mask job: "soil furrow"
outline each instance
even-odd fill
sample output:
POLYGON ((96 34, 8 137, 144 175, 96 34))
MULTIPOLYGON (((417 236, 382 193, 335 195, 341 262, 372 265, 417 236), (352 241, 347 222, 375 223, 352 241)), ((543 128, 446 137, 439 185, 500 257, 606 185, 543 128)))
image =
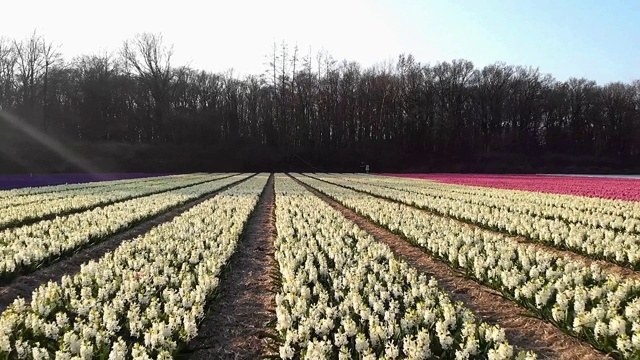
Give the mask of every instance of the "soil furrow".
POLYGON ((83 264, 91 260, 98 259, 108 252, 115 250, 123 241, 133 239, 149 231, 154 227, 171 220, 182 213, 199 204, 214 197, 218 193, 249 179, 255 174, 246 178, 228 185, 204 196, 172 209, 149 220, 140 223, 125 231, 115 234, 107 239, 89 246, 68 257, 62 259, 28 274, 18 276, 10 283, 0 288, 0 312, 4 311, 17 297, 22 297, 28 300, 31 296, 32 292, 41 285, 51 281, 57 282, 65 275, 70 275, 78 272, 83 264))
POLYGON ((275 206, 274 177, 272 173, 262 194, 254 212, 248 222, 235 254, 231 258, 223 275, 218 290, 218 296, 209 307, 210 311, 200 326, 199 334, 189 345, 184 357, 191 359, 257 359, 269 352, 267 339, 262 336, 268 329, 268 325, 275 317, 275 304, 274 285, 271 278, 272 271, 275 267, 274 251, 275 227, 275 206))
POLYGON ((432 276, 438 281, 439 287, 448 293, 452 300, 461 302, 485 322, 498 325, 504 329, 509 342, 518 348, 536 352, 541 359, 560 359, 564 360, 585 359, 612 359, 606 355, 574 337, 570 336, 551 324, 540 319, 534 318, 533 314, 501 296, 495 291, 462 276, 446 264, 431 257, 418 248, 413 246, 405 240, 368 220, 322 193, 296 179, 302 185, 370 234, 377 240, 388 245, 397 256, 425 274, 432 276))

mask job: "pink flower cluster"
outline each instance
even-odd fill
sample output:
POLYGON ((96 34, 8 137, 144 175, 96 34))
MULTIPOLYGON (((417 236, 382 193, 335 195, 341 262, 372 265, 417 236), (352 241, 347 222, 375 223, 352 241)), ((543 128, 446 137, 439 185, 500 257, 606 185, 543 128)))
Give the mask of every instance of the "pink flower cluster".
POLYGON ((530 191, 594 197, 632 201, 640 201, 640 178, 620 178, 598 177, 570 176, 526 175, 496 175, 474 174, 381 174, 381 175, 424 179, 433 180, 445 183, 487 187, 530 191))

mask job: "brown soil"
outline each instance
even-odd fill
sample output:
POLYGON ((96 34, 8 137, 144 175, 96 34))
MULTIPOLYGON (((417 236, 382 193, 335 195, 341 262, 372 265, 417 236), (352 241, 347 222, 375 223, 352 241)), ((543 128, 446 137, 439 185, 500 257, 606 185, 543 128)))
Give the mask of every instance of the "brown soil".
POLYGON ((237 250, 230 260, 219 285, 219 297, 211 306, 211 311, 200 326, 199 335, 189 344, 188 357, 192 359, 257 359, 269 352, 269 341, 262 336, 268 331, 268 325, 275 317, 275 304, 274 285, 270 276, 275 266, 274 252, 275 226, 275 206, 274 177, 272 174, 254 212, 250 218, 237 250))
POLYGON ((584 359, 611 359, 610 357, 578 339, 564 333, 559 329, 551 324, 540 319, 532 317, 533 314, 501 296, 495 291, 460 275, 446 264, 429 256, 400 237, 373 223, 325 195, 303 183, 299 182, 301 184, 370 234, 377 240, 388 245, 395 254, 420 271, 434 277, 443 291, 447 292, 452 300, 461 302, 482 320, 490 324, 497 324, 503 328, 510 343, 519 349, 535 351, 540 359, 561 359, 565 360, 584 359))
POLYGON ((123 241, 132 239, 145 233, 164 222, 169 222, 175 217, 195 206, 213 197, 218 193, 247 179, 247 178, 228 185, 204 196, 173 209, 150 220, 141 223, 125 231, 112 236, 105 240, 81 250, 75 254, 29 274, 18 276, 10 283, 0 288, 0 312, 4 311, 17 297, 22 297, 28 300, 31 296, 32 292, 42 284, 52 281, 57 282, 65 275, 70 275, 78 272, 83 264, 91 260, 98 259, 108 252, 115 250, 123 241))

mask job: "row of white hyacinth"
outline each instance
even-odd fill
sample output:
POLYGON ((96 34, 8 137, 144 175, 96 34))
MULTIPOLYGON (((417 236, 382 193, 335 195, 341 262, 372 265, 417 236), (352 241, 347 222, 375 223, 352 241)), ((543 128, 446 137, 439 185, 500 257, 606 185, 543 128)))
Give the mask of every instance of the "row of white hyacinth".
POLYGON ((626 279, 614 272, 609 271, 545 251, 502 235, 465 225, 454 220, 433 215, 410 206, 386 200, 310 178, 300 177, 301 180, 375 222, 404 237, 433 256, 443 260, 481 283, 493 288, 566 331, 589 342, 598 348, 624 358, 640 358, 640 280, 626 279))
MULTIPOLYGON (((99 181, 83 183, 79 183, 28 187, 4 190, 0 190, 0 201, 5 201, 5 199, 32 195, 63 191, 74 190, 93 187, 98 188, 104 186, 109 186, 118 183, 124 183, 140 181, 145 179, 148 180, 154 180, 163 178, 168 176, 157 176, 155 177, 137 178, 103 181, 99 181)), ((178 175, 170 175, 174 178, 179 178, 191 176, 195 174, 182 174, 178 175)))
POLYGON ((147 178, 141 178, 80 184, 53 186, 48 191, 32 194, 15 195, 8 197, 4 197, 0 196, 0 209, 8 207, 22 205, 39 202, 49 201, 79 195, 89 194, 93 192, 99 192, 128 189, 132 186, 137 186, 157 184, 163 182, 173 181, 191 178, 195 178, 201 175, 191 175, 178 175, 147 178))
POLYGON ((386 186, 415 191, 430 195, 455 199, 472 200, 473 202, 497 207, 508 207, 511 211, 554 219, 560 219, 572 223, 579 223, 595 227, 603 227, 625 232, 640 232, 640 202, 577 196, 573 195, 547 193, 473 186, 450 184, 415 179, 379 176, 372 176, 366 177, 355 175, 350 178, 386 186))
POLYGON ((136 239, 125 242, 113 252, 96 261, 85 264, 77 275, 63 277, 60 283, 51 282, 35 290, 30 303, 18 298, 0 317, 0 358, 35 359, 171 359, 179 349, 196 336, 198 323, 203 318, 205 305, 218 285, 221 270, 237 247, 239 236, 267 181, 268 175, 258 175, 223 192, 136 239))
POLYGON ((421 359, 433 358, 444 359, 534 359, 535 355, 531 353, 514 354, 513 348, 505 339, 504 329, 478 321, 471 312, 458 303, 452 303, 445 293, 438 289, 436 281, 428 278, 395 257, 387 246, 377 242, 363 230, 289 178, 280 175, 276 179, 276 223, 278 234, 276 241, 276 257, 281 274, 282 288, 276 296, 277 330, 282 340, 279 352, 280 358, 337 359, 394 359, 398 358, 421 359))
MULTIPOLYGON (((330 182, 425 209, 443 215, 513 235, 523 236, 532 241, 539 242, 561 249, 565 249, 586 255, 595 259, 601 259, 635 269, 640 269, 640 234, 622 232, 600 227, 593 227, 579 223, 568 223, 562 220, 552 219, 524 214, 513 210, 514 205, 503 207, 492 207, 473 201, 471 195, 466 195, 464 199, 429 195, 377 185, 351 180, 349 176, 327 176, 322 178, 330 182)), ((598 215, 586 215, 597 219, 598 215)), ((526 198, 521 201, 526 202, 526 198)))
POLYGON ((603 228, 628 233, 640 233, 640 202, 634 201, 615 200, 598 198, 559 194, 459 185, 403 178, 392 178, 380 176, 369 177, 367 181, 361 176, 352 176, 351 179, 403 190, 407 190, 444 199, 460 200, 474 204, 506 209, 513 212, 550 219, 556 219, 571 223, 579 224, 594 228, 603 228))
POLYGON ((61 256, 127 228, 138 222, 157 215, 169 209, 217 190, 231 183, 242 179, 245 175, 238 175, 227 178, 149 196, 137 198, 113 204, 108 206, 19 227, 6 229, 0 232, 0 283, 9 280, 17 274, 32 271, 41 264, 55 259, 61 256))
POLYGON ((20 225, 28 221, 35 221, 50 216, 81 211, 122 201, 195 184, 205 181, 213 180, 218 177, 207 175, 196 175, 189 177, 156 181, 151 183, 141 182, 130 183, 120 186, 114 186, 96 189, 84 189, 65 194, 62 198, 33 202, 21 205, 4 208, 0 211, 0 228, 20 225))

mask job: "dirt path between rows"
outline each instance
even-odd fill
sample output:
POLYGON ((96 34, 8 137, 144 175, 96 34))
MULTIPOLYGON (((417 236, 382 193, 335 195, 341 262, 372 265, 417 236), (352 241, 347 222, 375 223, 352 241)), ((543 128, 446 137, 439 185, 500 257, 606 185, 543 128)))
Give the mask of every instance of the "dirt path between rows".
POLYGON ((268 330, 268 323, 275 318, 275 302, 274 287, 271 277, 272 272, 275 267, 274 250, 274 240, 276 235, 275 220, 275 208, 274 175, 272 174, 258 203, 255 211, 249 220, 236 252, 231 258, 219 285, 219 296, 210 307, 211 311, 205 318, 200 327, 199 334, 189 345, 190 351, 185 357, 192 359, 257 359, 269 352, 267 339, 261 336, 268 330))
POLYGON ((374 237, 378 241, 387 244, 398 257, 403 259, 413 267, 437 280, 440 288, 447 293, 453 301, 460 301, 478 317, 489 324, 496 324, 503 328, 510 343, 520 349, 531 350, 537 353, 539 359, 560 359, 564 360, 587 359, 613 359, 589 345, 575 338, 564 333, 559 329, 551 324, 540 319, 531 317, 532 313, 499 295, 496 291, 479 284, 458 274, 448 265, 431 257, 418 248, 413 246, 402 238, 373 223, 313 188, 295 179, 295 180, 374 237))
POLYGON ((230 184, 209 194, 168 211, 152 219, 143 222, 129 229, 114 235, 105 240, 81 250, 77 253, 31 273, 17 277, 10 283, 0 288, 0 312, 4 311, 18 296, 29 300, 33 291, 41 285, 51 281, 57 282, 65 275, 70 275, 78 272, 83 264, 91 260, 99 259, 107 253, 116 249, 123 241, 136 238, 162 223, 171 221, 177 216, 195 206, 213 197, 217 194, 252 177, 254 175, 230 184))

